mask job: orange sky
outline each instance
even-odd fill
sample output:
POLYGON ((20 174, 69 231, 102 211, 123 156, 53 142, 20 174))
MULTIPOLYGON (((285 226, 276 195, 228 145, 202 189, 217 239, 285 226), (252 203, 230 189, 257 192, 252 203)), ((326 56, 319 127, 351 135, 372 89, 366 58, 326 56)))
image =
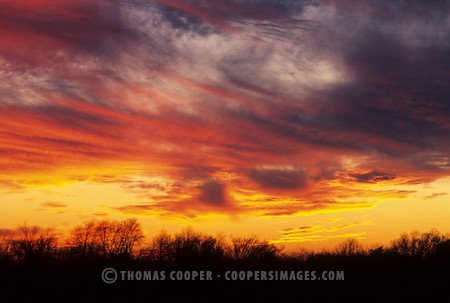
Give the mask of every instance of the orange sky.
POLYGON ((406 8, 400 2, 383 8, 381 4, 336 5, 323 0, 316 3, 284 1, 197 1, 179 0, 147 1, 66 0, 57 2, 46 0, 21 2, 0 0, 0 228, 12 228, 24 222, 54 228, 63 233, 86 219, 138 217, 149 237, 162 230, 177 232, 188 225, 208 234, 256 235, 291 249, 301 246, 313 248, 330 247, 348 236, 358 238, 368 245, 387 242, 403 232, 436 228, 442 232, 450 232, 450 142, 449 69, 447 36, 450 30, 444 21, 446 8, 430 6, 419 15, 420 3, 406 8))

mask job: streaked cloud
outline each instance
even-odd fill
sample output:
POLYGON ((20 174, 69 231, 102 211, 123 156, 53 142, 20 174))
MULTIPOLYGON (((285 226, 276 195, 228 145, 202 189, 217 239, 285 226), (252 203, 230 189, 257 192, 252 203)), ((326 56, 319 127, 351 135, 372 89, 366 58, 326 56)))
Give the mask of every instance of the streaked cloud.
POLYGON ((37 210, 40 210, 38 211, 51 210, 59 214, 63 214, 65 213, 68 206, 66 203, 50 201, 48 202, 44 202, 40 204, 43 207, 37 210))
POLYGON ((64 203, 58 202, 45 202, 41 204, 42 206, 52 208, 58 209, 67 207, 68 206, 64 203))
POLYGON ((429 195, 423 198, 426 200, 432 199, 448 195, 448 193, 436 193, 429 195))
POLYGON ((342 230, 348 229, 352 229, 358 227, 370 225, 374 224, 372 221, 368 220, 360 222, 356 221, 336 226, 328 227, 328 228, 323 225, 303 226, 296 228, 289 228, 281 230, 282 237, 278 239, 270 241, 273 243, 291 243, 314 242, 318 242, 333 239, 347 238, 364 239, 366 232, 349 232, 341 233, 342 230))

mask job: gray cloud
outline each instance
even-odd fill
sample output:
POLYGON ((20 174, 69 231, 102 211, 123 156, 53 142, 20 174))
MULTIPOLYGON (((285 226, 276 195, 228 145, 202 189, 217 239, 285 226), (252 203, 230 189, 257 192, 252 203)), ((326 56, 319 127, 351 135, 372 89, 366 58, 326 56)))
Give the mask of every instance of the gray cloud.
POLYGON ((200 202, 208 205, 217 206, 226 206, 229 202, 224 184, 221 183, 213 179, 210 179, 203 184, 199 188, 201 192, 199 196, 200 202))
POLYGON ((351 173, 348 175, 354 179, 358 182, 369 183, 375 183, 383 181, 389 181, 395 179, 395 176, 393 175, 377 171, 369 171, 371 172, 359 173, 351 173))
POLYGON ((304 170, 300 169, 287 169, 270 168, 266 169, 255 169, 248 172, 248 176, 254 181, 264 188, 275 189, 300 189, 306 187, 308 183, 308 174, 304 170))

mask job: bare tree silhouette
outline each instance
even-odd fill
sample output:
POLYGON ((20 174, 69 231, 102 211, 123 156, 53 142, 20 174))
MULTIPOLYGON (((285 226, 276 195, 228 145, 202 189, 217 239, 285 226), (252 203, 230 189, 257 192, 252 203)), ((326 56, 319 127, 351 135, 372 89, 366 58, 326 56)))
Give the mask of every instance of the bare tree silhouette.
POLYGON ((11 260, 11 255, 12 241, 15 233, 11 230, 0 230, 0 262, 5 262, 3 263, 10 262, 11 260))
POLYGON ((173 243, 173 239, 171 235, 164 230, 163 230, 153 238, 151 247, 150 251, 152 252, 151 255, 152 259, 158 262, 163 263, 173 263, 174 261, 173 243))
POLYGON ((229 256, 233 259, 239 261, 252 262, 267 261, 276 257, 280 253, 281 249, 276 246, 265 241, 260 241, 257 236, 254 235, 250 237, 232 237, 231 241, 232 244, 228 251, 229 256))
POLYGON ((335 249, 335 253, 341 256, 351 257, 352 256, 359 255, 363 255, 367 252, 364 249, 363 245, 356 239, 352 238, 348 238, 342 242, 337 245, 335 249))
POLYGON ((225 253, 223 238, 216 238, 192 231, 194 230, 190 227, 177 234, 176 234, 172 242, 174 255, 176 264, 182 265, 195 263, 196 264, 205 264, 217 262, 220 262, 225 253))
POLYGON ((71 247, 72 251, 82 257, 88 257, 94 255, 100 255, 104 257, 131 257, 137 245, 140 244, 144 237, 141 225, 135 218, 132 218, 121 221, 106 220, 98 221, 92 220, 75 227, 72 231, 67 242, 71 247))
POLYGON ((391 246, 391 251, 399 255, 408 257, 419 258, 423 258, 432 254, 436 251, 439 246, 447 240, 447 238, 436 230, 437 229, 433 229, 428 232, 422 233, 415 231, 408 234, 405 233, 401 234, 399 239, 392 241, 391 246))
POLYGON ((81 258, 85 259, 94 257, 98 253, 99 247, 97 240, 98 240, 97 228, 96 224, 98 223, 94 220, 90 220, 80 225, 74 227, 71 232, 67 240, 67 244, 72 248, 73 253, 81 258))
POLYGON ((25 223, 17 228, 17 235, 10 242, 10 247, 11 255, 17 260, 21 262, 36 262, 44 260, 48 260, 55 256, 57 249, 57 239, 55 235, 37 226, 28 226, 25 223))

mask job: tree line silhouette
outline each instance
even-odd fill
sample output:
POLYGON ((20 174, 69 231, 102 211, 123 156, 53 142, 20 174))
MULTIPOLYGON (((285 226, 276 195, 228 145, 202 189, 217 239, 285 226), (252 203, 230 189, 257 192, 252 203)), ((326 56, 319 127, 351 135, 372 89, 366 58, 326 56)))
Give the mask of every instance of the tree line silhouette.
POLYGON ((415 261, 431 259, 450 260, 450 237, 434 229, 421 233, 416 231, 402 234, 388 245, 383 245, 366 248, 358 240, 351 238, 344 240, 333 249, 326 249, 318 252, 301 249, 291 252, 284 252, 283 248, 260 239, 255 235, 247 237, 232 237, 228 239, 223 235, 212 236, 197 232, 189 228, 173 235, 163 231, 153 237, 149 243, 144 243, 144 234, 140 223, 134 217, 120 221, 114 220, 91 220, 74 227, 66 239, 59 239, 55 233, 37 226, 20 225, 16 230, 1 230, 0 235, 0 264, 24 264, 60 261, 85 262, 114 261, 129 262, 136 261, 154 263, 169 266, 200 265, 219 265, 223 263, 244 266, 263 264, 291 264, 297 262, 312 262, 317 259, 334 259, 338 258, 371 259, 388 258, 398 260, 415 261))

